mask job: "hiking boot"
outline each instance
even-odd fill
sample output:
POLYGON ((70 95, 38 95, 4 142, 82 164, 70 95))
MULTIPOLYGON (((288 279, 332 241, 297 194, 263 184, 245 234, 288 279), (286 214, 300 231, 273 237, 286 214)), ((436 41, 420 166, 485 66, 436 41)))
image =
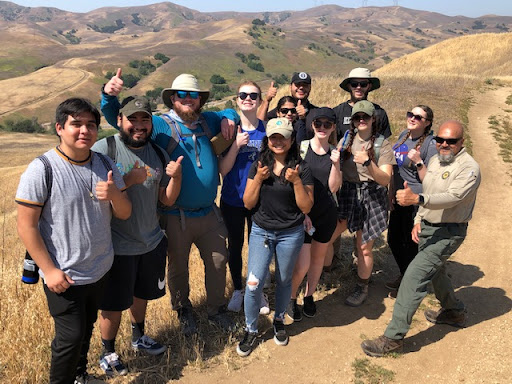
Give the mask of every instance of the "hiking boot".
POLYGON ((366 299, 367 299, 368 295, 368 285, 366 284, 362 285, 360 284, 356 284, 356 286, 352 294, 346 298, 345 303, 346 305, 354 307, 357 307, 363 304, 366 299))
POLYGON ((264 293, 262 291, 260 301, 260 309, 259 313, 262 315, 267 315, 270 313, 270 309, 269 305, 268 296, 264 293))
POLYGON ((132 342, 132 348, 136 351, 142 351, 150 355, 154 356, 159 355, 163 353, 167 350, 167 347, 157 342, 148 336, 144 335, 136 341, 132 342))
POLYGON ((249 355, 252 351, 256 345, 257 339, 257 333, 251 333, 247 331, 246 331, 243 338, 237 346, 237 354, 242 357, 245 357, 249 355))
POLYGON ((183 307, 178 310, 178 316, 182 333, 187 337, 197 333, 197 327, 192 308, 188 307, 183 307))
POLYGON ((394 290, 397 291, 401 283, 403 276, 401 275, 399 275, 395 280, 386 282, 385 285, 386 288, 390 290, 394 290))
POLYGON ((233 312, 240 312, 240 311, 242 307, 244 296, 244 292, 241 290, 234 290, 234 291, 230 300, 227 307, 227 310, 233 312))
POLYGON ((225 312, 220 312, 214 315, 208 316, 208 320, 210 324, 217 327, 226 332, 234 332, 236 328, 236 326, 234 322, 229 315, 225 312))
POLYGON ((391 290, 388 294, 388 298, 392 299, 396 299, 397 297, 398 291, 396 290, 391 290))
POLYGON ((273 326, 274 332, 274 340, 276 344, 281 346, 285 346, 289 343, 289 338, 286 332, 284 323, 283 322, 278 320, 274 320, 273 326))
POLYGON ((112 352, 108 353, 104 353, 100 359, 100 367, 105 373, 108 377, 112 377, 118 375, 126 375, 128 372, 127 368, 124 365, 119 358, 116 352, 112 352))
POLYGON ((300 322, 302 319, 302 312, 299 307, 297 303, 297 299, 291 299, 289 303, 285 314, 288 319, 290 324, 294 322, 300 322))
POLYGON ((311 318, 313 318, 316 314, 316 305, 314 301, 312 294, 311 296, 306 296, 304 297, 303 306, 303 313, 306 317, 311 318))
POLYGON ((393 340, 383 335, 373 340, 366 340, 361 343, 361 347, 366 354, 372 357, 382 357, 387 354, 395 352, 398 353, 403 353, 403 339, 393 340))
POLYGON ((441 308, 439 311, 431 310, 425 310, 424 314, 427 320, 432 323, 437 324, 445 324, 457 327, 465 328, 466 316, 465 310, 459 311, 451 309, 445 309, 441 308))

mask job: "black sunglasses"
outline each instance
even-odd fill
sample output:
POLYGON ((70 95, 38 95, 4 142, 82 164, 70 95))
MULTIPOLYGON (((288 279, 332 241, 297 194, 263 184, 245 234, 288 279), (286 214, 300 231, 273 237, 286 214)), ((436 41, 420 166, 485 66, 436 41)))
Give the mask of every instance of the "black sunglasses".
POLYGON ((438 144, 442 144, 445 142, 449 145, 454 145, 463 138, 459 137, 461 138, 444 138, 437 136, 435 136, 434 139, 438 144))
POLYGON ((362 113, 360 114, 356 114, 351 118, 355 121, 360 121, 362 119, 366 121, 371 119, 373 117, 366 114, 362 113))
POLYGON ((350 84, 352 88, 357 88, 359 85, 361 88, 365 88, 369 85, 369 81, 351 81, 350 84))
POLYGON ((293 114, 296 114, 297 113, 296 108, 282 108, 279 110, 281 114, 286 115, 290 112, 293 114))
POLYGON ((329 121, 325 121, 315 120, 313 121, 313 125, 316 129, 320 129, 322 126, 326 129, 331 129, 333 126, 333 122, 329 121))
POLYGON ((256 100, 258 98, 259 94, 256 92, 248 93, 244 92, 240 92, 238 95, 238 97, 242 100, 244 100, 249 96, 251 100, 256 100))
POLYGON ((424 119, 426 120, 426 118, 420 115, 413 114, 413 113, 409 111, 409 112, 406 113, 406 117, 409 119, 411 119, 411 118, 419 122, 420 121, 424 119))

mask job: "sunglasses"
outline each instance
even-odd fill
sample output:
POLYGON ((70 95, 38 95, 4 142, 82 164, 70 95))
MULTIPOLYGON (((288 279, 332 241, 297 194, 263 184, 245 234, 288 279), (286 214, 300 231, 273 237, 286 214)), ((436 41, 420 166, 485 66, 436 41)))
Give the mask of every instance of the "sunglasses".
POLYGON ((245 100, 248 95, 252 101, 253 99, 253 101, 257 99, 259 95, 257 92, 248 93, 244 92, 240 92, 238 95, 238 96, 241 100, 245 100))
POLYGON ((353 88, 357 88, 359 85, 361 88, 365 88, 369 85, 369 81, 352 81, 351 80, 350 85, 353 88))
POLYGON ((367 121, 371 119, 372 117, 366 114, 357 114, 353 116, 352 115, 352 119, 354 119, 354 121, 360 121, 361 119, 367 121))
POLYGON ((413 119, 419 122, 424 119, 426 120, 426 118, 420 115, 413 114, 413 113, 409 111, 409 112, 406 113, 406 117, 409 119, 413 119))
POLYGON ((281 114, 286 115, 290 112, 293 114, 296 114, 297 113, 296 108, 282 108, 279 110, 281 114))
POLYGON ((445 142, 449 145, 454 145, 463 138, 444 138, 437 136, 435 136, 434 139, 438 144, 442 144, 445 142))
POLYGON ((316 129, 320 129, 322 126, 326 129, 331 129, 333 126, 334 125, 333 122, 329 121, 323 121, 315 120, 314 122, 313 120, 313 125, 316 129))
POLYGON ((199 97, 199 92, 197 91, 177 91, 176 93, 177 97, 181 99, 185 99, 187 96, 187 95, 192 99, 198 99, 199 97))

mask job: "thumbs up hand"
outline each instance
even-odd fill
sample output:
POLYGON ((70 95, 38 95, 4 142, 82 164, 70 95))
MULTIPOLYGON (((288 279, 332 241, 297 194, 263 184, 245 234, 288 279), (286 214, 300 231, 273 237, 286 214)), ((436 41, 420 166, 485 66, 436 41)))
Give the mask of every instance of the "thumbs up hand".
POLYGON ((261 182, 262 182, 268 178, 269 178, 270 174, 270 172, 268 166, 263 166, 261 162, 262 161, 258 161, 258 166, 256 176, 255 174, 255 179, 257 179, 261 182))
POLYGON ((306 117, 306 109, 304 105, 302 105, 302 100, 299 99, 297 102, 296 110, 298 115, 300 119, 305 119, 306 117))
POLYGON ((249 140, 249 133, 245 132, 244 133, 242 129, 239 125, 238 127, 236 139, 236 144, 238 148, 239 149, 248 144, 249 140))
POLYGON ((182 164, 181 164, 184 157, 183 156, 179 156, 176 160, 177 161, 170 161, 167 166, 166 169, 166 174, 171 177, 177 179, 181 178, 182 176, 182 164))
POLYGON ((410 188, 406 180, 404 183, 404 189, 398 190, 397 189, 396 196, 396 201, 397 201, 399 205, 404 206, 417 205, 419 202, 419 195, 414 193, 410 188))
POLYGON ((301 181, 299 173, 299 164, 297 164, 295 168, 287 168, 285 174, 285 179, 291 183, 294 184, 301 181))
POLYGON ((270 86, 268 90, 267 91, 266 96, 266 100, 269 102, 276 96, 277 92, 277 87, 274 86, 274 81, 272 81, 270 86))
POLYGON ((418 148, 414 149, 416 148, 411 149, 408 153, 407 156, 411 161, 414 164, 420 163, 422 160, 420 156, 419 146, 418 148))
POLYGON ((113 173, 111 169, 107 175, 107 181, 99 181, 96 185, 96 196, 98 200, 110 201, 113 200, 120 191, 115 184, 113 180, 113 173))
POLYGON ((138 160, 137 160, 132 168, 129 173, 124 176, 126 186, 130 186, 136 184, 143 184, 144 182, 147 178, 147 171, 145 167, 141 167, 138 160))
POLYGON ((118 68, 115 76, 112 77, 107 84, 105 84, 103 91, 107 94, 111 96, 118 96, 121 91, 122 91, 124 82, 121 78, 122 74, 122 69, 118 68))

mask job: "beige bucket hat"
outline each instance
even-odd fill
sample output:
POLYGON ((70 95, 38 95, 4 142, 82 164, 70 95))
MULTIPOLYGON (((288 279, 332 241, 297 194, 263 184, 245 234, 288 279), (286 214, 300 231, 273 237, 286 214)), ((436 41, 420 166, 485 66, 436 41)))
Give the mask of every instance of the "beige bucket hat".
POLYGON ((343 89, 348 92, 350 92, 348 85, 352 79, 368 79, 372 85, 370 91, 376 90, 376 89, 380 88, 380 82, 379 78, 372 77, 369 69, 365 68, 356 68, 351 70, 347 78, 346 78, 338 85, 343 89))
POLYGON ((177 91, 192 91, 199 92, 200 98, 200 105, 203 106, 206 102, 209 96, 209 90, 200 90, 198 81, 196 77, 190 74, 181 74, 175 78, 170 88, 166 88, 162 91, 161 96, 164 103, 167 107, 172 108, 172 102, 170 97, 177 91))

